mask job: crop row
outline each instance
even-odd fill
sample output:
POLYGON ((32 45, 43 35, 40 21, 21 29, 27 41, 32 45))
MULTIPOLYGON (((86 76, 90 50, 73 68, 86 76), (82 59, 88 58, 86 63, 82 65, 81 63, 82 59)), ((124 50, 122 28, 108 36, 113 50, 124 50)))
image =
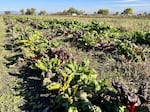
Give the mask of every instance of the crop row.
MULTIPOLYGON (((58 112, 58 111, 71 112, 100 112, 106 108, 110 111, 113 108, 115 111, 124 112, 125 108, 122 103, 116 103, 118 100, 114 101, 116 107, 106 107, 102 107, 104 98, 103 93, 108 90, 107 85, 105 79, 97 80, 98 72, 90 66, 90 63, 88 59, 84 59, 84 61, 79 60, 75 59, 73 55, 70 51, 71 49, 71 45, 64 42, 68 41, 77 47, 81 47, 82 49, 87 51, 92 49, 102 51, 107 53, 111 55, 115 58, 117 56, 122 55, 124 60, 137 62, 140 61, 146 61, 149 55, 150 36, 150 32, 134 32, 132 33, 122 32, 118 29, 112 27, 108 25, 100 24, 94 21, 88 24, 84 24, 77 21, 61 20, 42 20, 34 18, 23 18, 19 17, 15 18, 11 18, 5 17, 5 22, 8 27, 7 32, 10 33, 13 38, 13 45, 14 49, 20 51, 22 55, 23 60, 26 62, 25 66, 33 70, 38 71, 42 81, 42 87, 46 90, 49 95, 48 98, 50 101, 49 106, 44 109, 44 111, 50 111, 50 110, 58 112)), ((126 98, 125 94, 122 98, 126 98)), ((114 87, 117 87, 114 82, 114 87)), ((147 101, 147 95, 145 99, 147 101)), ((130 92, 128 91, 123 91, 124 92, 130 92)))

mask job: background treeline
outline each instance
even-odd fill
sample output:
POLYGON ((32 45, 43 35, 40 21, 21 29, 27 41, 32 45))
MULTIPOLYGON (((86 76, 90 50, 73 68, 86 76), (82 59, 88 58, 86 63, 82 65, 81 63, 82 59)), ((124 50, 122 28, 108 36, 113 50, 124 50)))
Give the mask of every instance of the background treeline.
MULTIPOLYGON (((71 7, 71 8, 68 9, 61 12, 57 12, 52 14, 59 15, 74 15, 72 16, 81 15, 106 15, 104 16, 109 15, 135 15, 133 8, 127 8, 125 9, 121 12, 118 11, 113 13, 112 12, 111 14, 109 9, 100 9, 92 14, 87 14, 85 11, 76 9, 76 8, 71 7)), ((44 10, 42 10, 37 13, 36 9, 34 8, 30 8, 26 9, 21 9, 18 13, 18 14, 25 15, 48 15, 49 13, 44 10)), ((136 14, 136 15, 141 16, 150 16, 150 13, 146 12, 142 12, 144 13, 140 13, 136 14)), ((12 14, 12 12, 10 11, 5 11, 4 14, 12 14)))

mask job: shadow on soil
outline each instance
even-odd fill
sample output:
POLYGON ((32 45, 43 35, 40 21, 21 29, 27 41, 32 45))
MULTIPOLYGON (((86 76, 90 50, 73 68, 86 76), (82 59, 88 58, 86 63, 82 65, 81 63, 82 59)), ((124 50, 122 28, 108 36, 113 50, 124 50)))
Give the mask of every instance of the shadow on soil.
MULTIPOLYGON (((8 73, 12 76, 16 76, 15 77, 21 78, 22 82, 19 82, 15 88, 13 89, 18 92, 19 92, 20 97, 21 96, 23 96, 24 100, 25 100, 24 105, 23 105, 19 108, 23 111, 28 112, 43 112, 43 110, 47 109, 48 106, 49 108, 50 97, 49 99, 49 94, 46 93, 48 93, 42 86, 42 81, 40 77, 40 71, 35 71, 30 69, 26 67, 22 67, 19 72, 18 74, 14 73, 8 73)), ((47 112, 46 110, 45 112, 47 112)))
MULTIPOLYGON (((34 70, 29 68, 27 63, 21 58, 24 57, 20 54, 18 54, 9 57, 5 57, 5 58, 7 61, 7 63, 5 63, 7 68, 12 69, 11 73, 10 71, 9 74, 10 75, 16 77, 20 80, 15 87, 16 88, 12 88, 18 93, 19 93, 18 95, 23 97, 24 101, 23 105, 20 107, 21 111, 30 112, 52 112, 49 110, 50 104, 50 100, 48 92, 42 85, 41 71, 34 70), (21 59, 23 60, 20 60, 21 59)), ((9 45, 5 45, 5 49, 8 50, 12 51, 12 46, 8 44, 9 45)))

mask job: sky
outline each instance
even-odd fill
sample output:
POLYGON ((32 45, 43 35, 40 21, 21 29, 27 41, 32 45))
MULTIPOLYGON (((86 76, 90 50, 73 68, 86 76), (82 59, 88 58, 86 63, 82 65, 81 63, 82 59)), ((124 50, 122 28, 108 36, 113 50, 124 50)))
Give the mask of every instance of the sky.
POLYGON ((125 8, 133 8, 135 13, 139 13, 146 12, 150 13, 150 0, 0 0, 0 11, 20 11, 20 9, 34 8, 38 11, 42 10, 46 10, 48 12, 52 13, 62 11, 71 7, 73 7, 77 9, 85 11, 87 13, 92 13, 96 11, 98 11, 98 9, 103 9, 101 8, 109 9, 111 13, 118 11, 118 12, 122 12, 125 8))

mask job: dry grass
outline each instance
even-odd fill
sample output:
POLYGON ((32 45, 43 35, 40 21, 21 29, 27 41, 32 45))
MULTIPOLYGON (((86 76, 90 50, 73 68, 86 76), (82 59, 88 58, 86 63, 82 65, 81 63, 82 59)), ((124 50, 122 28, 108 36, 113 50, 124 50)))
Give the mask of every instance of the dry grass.
POLYGON ((18 79, 14 77, 9 75, 10 70, 11 71, 13 71, 16 69, 9 69, 7 68, 5 63, 7 63, 6 59, 5 58, 5 57, 9 57, 9 56, 13 55, 11 52, 6 50, 5 47, 4 47, 7 42, 6 40, 7 40, 5 32, 5 26, 3 20, 2 16, 1 18, 0 16, 0 112, 20 112, 19 108, 18 107, 20 106, 21 102, 21 97, 16 95, 18 94, 16 92, 13 88, 17 85, 18 81, 18 79))

